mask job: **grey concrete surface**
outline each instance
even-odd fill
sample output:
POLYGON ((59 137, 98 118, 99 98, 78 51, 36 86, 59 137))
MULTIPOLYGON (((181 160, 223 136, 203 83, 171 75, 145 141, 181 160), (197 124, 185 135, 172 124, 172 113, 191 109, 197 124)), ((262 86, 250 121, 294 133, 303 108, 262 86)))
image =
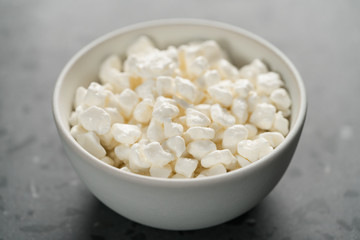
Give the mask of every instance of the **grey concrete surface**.
POLYGON ((185 1, 176 0, 170 1, 90 1, 0 0, 0 239, 90 239, 94 240, 115 239, 270 239, 278 240, 311 239, 360 239, 360 75, 360 1, 288 1, 284 0, 268 1, 207 1, 203 0, 185 1), (148 20, 175 17, 187 17, 217 20, 245 28, 265 38, 281 49, 297 66, 306 84, 309 105, 307 121, 297 151, 287 172, 273 192, 251 211, 230 222, 204 230, 177 232, 159 230, 137 224, 118 215, 98 201, 77 177, 64 153, 52 119, 51 108, 52 92, 57 76, 68 59, 83 46, 97 37, 112 30, 131 24, 148 20))

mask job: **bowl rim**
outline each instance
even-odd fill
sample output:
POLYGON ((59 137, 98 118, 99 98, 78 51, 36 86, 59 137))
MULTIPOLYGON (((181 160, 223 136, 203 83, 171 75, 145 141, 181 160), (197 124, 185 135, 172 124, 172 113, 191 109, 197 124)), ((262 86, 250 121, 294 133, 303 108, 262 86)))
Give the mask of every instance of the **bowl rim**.
POLYGON ((270 162, 273 157, 280 154, 296 137, 299 131, 301 131, 305 120, 307 108, 306 90, 302 79, 299 73, 291 61, 279 49, 269 42, 261 37, 240 27, 218 21, 190 18, 172 18, 170 19, 163 19, 141 22, 120 28, 112 31, 97 38, 82 48, 74 55, 70 59, 62 70, 56 82, 53 94, 52 104, 53 116, 58 131, 62 138, 77 154, 81 155, 82 160, 86 161, 90 164, 116 177, 123 178, 124 180, 142 183, 168 186, 170 183, 172 187, 186 187, 205 184, 212 184, 217 183, 235 178, 239 175, 248 175, 270 162), (215 28, 239 34, 254 41, 268 49, 276 55, 291 72, 296 82, 300 94, 299 109, 299 113, 296 120, 285 139, 273 152, 259 160, 245 167, 223 174, 201 178, 178 179, 151 177, 121 170, 105 163, 89 153, 71 136, 70 132, 61 120, 61 115, 59 105, 60 90, 66 75, 75 63, 87 52, 102 43, 118 35, 137 30, 154 27, 165 26, 171 25, 184 25, 215 28))

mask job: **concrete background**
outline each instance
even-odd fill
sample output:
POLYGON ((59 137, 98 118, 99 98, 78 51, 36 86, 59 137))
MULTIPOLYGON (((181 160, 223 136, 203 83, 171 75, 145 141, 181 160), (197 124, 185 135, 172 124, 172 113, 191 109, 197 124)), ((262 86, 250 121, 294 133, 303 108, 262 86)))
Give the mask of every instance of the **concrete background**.
POLYGON ((160 1, 72 1, 68 0, 60 1, 8 1, 0 0, 0 239, 90 239, 94 240, 115 239, 272 239, 280 240, 301 239, 360 239, 360 159, 359 155, 360 139, 360 1, 341 1, 232 1, 228 0, 160 1), (102 34, 127 25, 148 20, 175 17, 187 17, 217 20, 242 27, 270 41, 284 52, 298 68, 305 82, 309 104, 307 121, 297 151, 287 172, 274 191, 255 208, 241 217, 227 223, 204 230, 181 232, 164 231, 143 226, 121 217, 98 201, 78 179, 64 153, 53 122, 51 111, 51 101, 53 89, 57 76, 69 58, 83 46, 102 34))

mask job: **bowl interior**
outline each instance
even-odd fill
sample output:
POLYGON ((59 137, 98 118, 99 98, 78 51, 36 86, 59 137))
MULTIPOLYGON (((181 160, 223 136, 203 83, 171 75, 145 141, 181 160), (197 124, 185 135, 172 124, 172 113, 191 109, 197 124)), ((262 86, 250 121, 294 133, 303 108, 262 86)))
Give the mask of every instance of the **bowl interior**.
POLYGON ((264 40, 244 30, 224 24, 214 22, 195 20, 166 20, 136 25, 118 30, 108 34, 96 40, 84 48, 72 58, 62 72, 55 87, 54 98, 54 114, 59 127, 66 130, 66 134, 68 138, 72 138, 69 131, 69 126, 68 119, 72 109, 72 104, 76 88, 80 86, 88 86, 90 82, 98 80, 98 71, 101 63, 105 58, 111 54, 118 54, 124 60, 126 50, 130 44, 134 42, 139 36, 146 35, 150 37, 160 49, 166 48, 170 45, 178 46, 191 41, 202 40, 216 40, 228 54, 232 62, 238 67, 251 62, 254 58, 259 58, 264 61, 271 70, 279 73, 284 81, 292 99, 292 110, 289 136, 294 128, 300 128, 304 119, 306 104, 304 87, 300 77, 296 70, 288 59, 276 48, 264 40))

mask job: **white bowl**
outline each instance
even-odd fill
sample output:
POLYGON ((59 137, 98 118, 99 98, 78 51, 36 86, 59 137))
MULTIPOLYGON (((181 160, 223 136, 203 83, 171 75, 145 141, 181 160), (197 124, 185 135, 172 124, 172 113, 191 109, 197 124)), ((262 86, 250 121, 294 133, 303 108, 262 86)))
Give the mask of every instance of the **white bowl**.
POLYGON ((217 22, 191 19, 173 19, 142 23, 120 29, 99 38, 82 49, 71 59, 60 74, 55 87, 53 99, 53 113, 57 128, 68 157, 79 176, 93 194, 106 205, 123 216, 139 223, 158 228, 176 230, 186 230, 203 228, 213 226, 225 222, 238 216, 252 208, 268 194, 276 185, 284 173, 295 151, 306 116, 306 98, 304 85, 298 72, 286 56, 271 44, 257 36, 240 28, 217 22), (91 155, 80 146, 70 134, 68 119, 71 111, 75 91, 78 86, 86 86, 92 81, 97 81, 97 73, 101 62, 108 56, 114 53, 124 56, 127 47, 139 36, 144 34, 150 36, 161 49, 171 45, 178 45, 194 40, 212 39, 218 41, 223 48, 230 54, 231 60, 240 66, 256 58, 261 58, 274 71, 280 73, 292 98, 292 110, 290 131, 284 142, 270 154, 262 159, 243 168, 221 175, 197 179, 163 179, 144 176, 125 172, 104 163, 91 155))

